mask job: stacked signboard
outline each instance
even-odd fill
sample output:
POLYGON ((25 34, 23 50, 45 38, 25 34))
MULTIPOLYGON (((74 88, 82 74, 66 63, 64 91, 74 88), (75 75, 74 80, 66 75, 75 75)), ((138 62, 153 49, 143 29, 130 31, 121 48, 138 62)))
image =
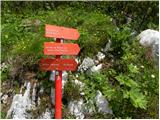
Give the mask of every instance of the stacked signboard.
MULTIPOLYGON (((47 55, 55 55, 59 56, 64 55, 78 55, 80 49, 78 45, 79 44, 67 43, 61 43, 61 39, 73 40, 77 40, 79 37, 80 36, 77 30, 75 29, 68 28, 55 26, 51 25, 46 25, 45 28, 45 37, 50 38, 55 38, 57 39, 56 42, 45 42, 44 45, 44 54, 47 55), (60 42, 57 41, 59 38, 60 42)), ((63 71, 61 70, 70 71, 75 71, 77 67, 77 64, 75 60, 73 59, 61 59, 57 58, 53 59, 45 58, 40 60, 40 68, 43 70, 58 70, 63 71)))
POLYGON ((61 108, 62 110, 62 100, 61 102, 62 96, 62 71, 75 71, 77 67, 77 64, 75 60, 73 59, 69 59, 61 58, 62 55, 78 55, 80 49, 78 45, 79 44, 67 43, 63 43, 63 40, 78 40, 78 39, 80 35, 77 30, 77 29, 63 27, 52 25, 45 25, 45 37, 50 38, 56 38, 56 42, 45 42, 44 45, 44 54, 47 55, 53 55, 56 57, 52 58, 42 58, 40 61, 40 69, 43 70, 49 71, 56 70, 58 74, 56 75, 55 86, 55 118, 57 119, 61 119, 62 117, 61 108))

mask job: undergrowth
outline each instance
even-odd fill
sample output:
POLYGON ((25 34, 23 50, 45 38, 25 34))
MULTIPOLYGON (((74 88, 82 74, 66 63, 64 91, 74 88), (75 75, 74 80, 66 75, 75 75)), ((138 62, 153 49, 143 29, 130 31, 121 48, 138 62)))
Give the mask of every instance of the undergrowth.
MULTIPOLYGON (((90 75, 86 73, 80 75, 79 79, 85 84, 83 91, 85 93, 84 100, 89 102, 83 103, 90 108, 91 106, 96 112, 96 107, 93 101, 96 95, 97 90, 100 90, 105 97, 109 102, 110 106, 113 111, 113 116, 109 116, 98 112, 85 118, 154 118, 158 118, 158 80, 159 76, 158 71, 155 67, 152 60, 148 60, 145 54, 147 50, 141 46, 137 40, 131 38, 131 33, 136 30, 139 31, 149 28, 156 29, 158 25, 157 20, 157 12, 152 12, 157 10, 157 3, 149 2, 137 4, 136 2, 128 3, 113 2, 109 4, 105 2, 102 2, 98 4, 94 2, 74 2, 58 3, 53 5, 49 2, 43 10, 40 2, 37 6, 41 6, 39 9, 23 9, 23 4, 20 8, 16 7, 12 10, 6 7, 10 6, 6 3, 2 8, 1 31, 2 35, 1 36, 1 62, 7 63, 8 67, 1 72, 1 81, 3 82, 7 80, 15 80, 16 94, 19 91, 18 86, 24 71, 29 70, 37 73, 36 77, 41 83, 45 90, 45 94, 50 94, 50 88, 55 84, 48 80, 49 73, 40 71, 39 68, 39 60, 43 57, 48 57, 43 54, 43 43, 49 41, 54 41, 54 39, 48 39, 44 37, 44 30, 45 24, 49 24, 68 27, 77 28, 80 34, 78 41, 68 41, 66 42, 78 43, 81 49, 78 57, 82 59, 88 56, 92 58, 111 40, 112 42, 111 48, 106 55, 105 62, 112 61, 110 67, 103 68, 101 72, 90 75), (127 20, 128 16, 132 18, 132 22, 128 24, 127 20), (15 60, 15 62, 10 62, 10 60, 15 60), (115 8, 119 5, 119 9, 115 8), (20 63, 18 58, 21 58, 20 63)), ((80 98, 79 92, 79 87, 74 84, 70 76, 69 80, 64 88, 64 93, 65 101, 76 100, 80 98)), ((63 109, 64 113, 63 118, 74 118, 76 117, 68 113, 65 102, 63 109)), ((2 118, 4 118, 5 113, 1 112, 2 118)), ((39 111, 42 112, 43 109, 40 105, 39 111)), ((38 112, 34 111, 36 116, 38 116, 38 112)), ((42 102, 44 107, 46 100, 42 102)), ((29 3, 34 6, 32 2, 29 3)))

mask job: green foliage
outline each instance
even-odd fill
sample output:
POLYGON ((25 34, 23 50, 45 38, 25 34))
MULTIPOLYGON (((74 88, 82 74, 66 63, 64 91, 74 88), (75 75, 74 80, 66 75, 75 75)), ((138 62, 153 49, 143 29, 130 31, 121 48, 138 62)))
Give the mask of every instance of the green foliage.
POLYGON ((98 113, 93 114, 89 116, 88 115, 86 119, 93 119, 91 118, 98 119, 105 119, 103 118, 108 119, 112 119, 112 115, 110 114, 105 114, 97 112, 98 113))
POLYGON ((124 49, 123 51, 123 46, 129 41, 130 37, 130 32, 131 32, 130 28, 129 28, 125 26, 121 28, 119 28, 121 29, 114 32, 110 31, 108 32, 109 36, 109 38, 110 38, 112 42, 111 47, 112 48, 111 51, 112 54, 117 57, 121 57, 122 54, 123 56, 124 49))
MULTIPOLYGON (((157 90, 158 86, 156 82, 155 84, 156 80, 158 83, 158 76, 155 81, 149 80, 151 79, 146 77, 151 75, 153 72, 158 75, 158 72, 156 68, 154 68, 153 64, 149 62, 145 59, 145 50, 139 45, 138 45, 137 41, 133 41, 133 43, 129 45, 131 46, 125 45, 124 48, 124 53, 120 59, 118 65, 114 64, 114 68, 118 71, 116 71, 118 75, 116 75, 116 79, 119 83, 121 85, 121 89, 123 94, 123 98, 128 99, 129 99, 133 106, 137 108, 145 109, 146 112, 150 103, 148 94, 150 93, 151 89, 153 90, 153 88, 149 88, 147 86, 151 84, 156 87, 154 89, 155 90, 157 90), (148 84, 147 83, 144 85, 145 81, 151 82, 152 83, 148 84), (117 66, 123 69, 116 69, 116 65, 117 66), (147 87, 147 89, 144 89, 144 86, 147 87), (144 77, 145 75, 145 79, 144 77), (142 66, 144 67, 141 67, 142 66)), ((132 114, 133 117, 137 115, 132 114)), ((130 110, 133 109, 131 106, 130 110)), ((132 113, 128 113, 128 115, 130 114, 132 113)), ((156 96, 156 94, 153 95, 156 96)), ((116 103, 114 102, 113 102, 114 104, 116 103)), ((156 102, 155 104, 157 104, 156 102)), ((127 110, 127 107, 126 108, 127 110)))
POLYGON ((74 84, 72 80, 68 80, 70 81, 67 81, 66 85, 64 87, 64 97, 67 101, 68 102, 72 100, 79 100, 80 98, 80 86, 75 84, 75 82, 74 84))
POLYGON ((102 91, 102 93, 106 93, 103 95, 107 95, 108 99, 110 98, 111 99, 115 95, 115 91, 108 83, 108 79, 107 81, 106 75, 100 73, 96 73, 91 75, 86 74, 82 74, 80 77, 80 79, 83 83, 84 81, 85 87, 84 85, 83 91, 85 94, 84 99, 87 101, 84 103, 87 108, 88 106, 88 109, 92 108, 94 112, 95 116, 97 114, 97 118, 101 117, 101 119, 103 115, 105 117, 103 118, 108 118, 109 116, 101 114, 102 113, 97 113, 96 107, 95 103, 95 99, 97 91, 98 90, 102 91), (99 117, 98 116, 99 114, 99 117))
POLYGON ((62 119, 76 119, 76 117, 70 113, 66 106, 62 106, 62 110, 63 114, 62 115, 62 119))
POLYGON ((2 67, 0 73, 1 75, 1 82, 6 81, 8 79, 9 75, 10 66, 7 66, 9 67, 5 67, 3 70, 2 67))
POLYGON ((144 109, 146 109, 147 105, 147 101, 145 96, 141 93, 139 89, 135 88, 131 88, 131 89, 128 94, 129 94, 132 104, 137 108, 138 107, 144 109))
POLYGON ((95 7, 96 7, 104 13, 109 14, 114 19, 115 23, 117 26, 121 26, 125 24, 127 24, 133 27, 131 28, 137 31, 141 31, 148 28, 152 27, 152 29, 154 28, 158 30, 158 16, 159 18, 158 9, 158 1, 125 1, 109 2, 103 1, 98 4, 97 3, 89 3, 91 4, 95 7), (127 20, 128 18, 131 19, 131 22, 130 22, 127 20))
POLYGON ((100 49, 101 47, 105 46, 105 44, 109 41, 107 40, 108 36, 106 36, 109 31, 112 32, 113 32, 115 28, 114 27, 112 23, 110 21, 110 17, 99 13, 96 12, 98 11, 96 11, 86 15, 85 14, 83 21, 85 21, 81 25, 79 29, 81 34, 81 36, 78 42, 79 42, 80 45, 82 50, 81 52, 83 52, 85 56, 92 56, 97 53, 100 49))
POLYGON ((7 114, 8 113, 0 112, 0 119, 5 119, 5 117, 7 114))
MULTIPOLYGON (((116 39, 115 44, 117 41, 117 43, 121 44, 121 49, 119 49, 117 45, 116 44, 112 45, 113 46, 111 52, 110 50, 110 55, 115 49, 119 50, 117 49, 122 50, 122 51, 121 55, 115 52, 114 54, 116 58, 109 69, 107 68, 103 69, 101 73, 94 73, 93 75, 89 75, 85 74, 80 77, 80 79, 84 81, 86 85, 84 91, 86 95, 86 99, 94 99, 96 95, 96 90, 100 90, 107 99, 108 99, 114 113, 115 117, 127 118, 129 117, 133 118, 137 118, 138 116, 136 114, 140 110, 142 114, 138 117, 142 116, 141 117, 145 118, 152 117, 152 114, 155 118, 156 111, 158 108, 154 109, 154 113, 153 111, 151 112, 149 108, 152 108, 156 103, 158 107, 158 102, 152 103, 150 99, 152 94, 155 98, 158 94, 158 70, 156 69, 151 61, 146 60, 145 54, 146 50, 141 46, 139 44, 137 40, 130 41, 128 34, 130 34, 127 32, 122 32, 126 30, 121 30, 123 31, 119 31, 119 33, 127 34, 128 35, 121 35, 125 38, 118 38, 117 33, 112 33, 114 37, 111 37, 113 41, 116 39), (147 116, 143 114, 145 113, 143 112, 152 113, 151 116, 147 116), (134 112, 132 112, 136 110, 138 111, 134 112)), ((95 107, 93 103, 92 106, 94 106, 95 107)))
POLYGON ((45 112, 47 106, 48 108, 49 104, 49 102, 48 104, 49 98, 47 94, 46 96, 44 96, 41 98, 40 105, 37 106, 36 109, 32 109, 27 111, 30 115, 31 113, 32 119, 36 119, 40 116, 45 112))
POLYGON ((48 80, 49 79, 44 79, 40 82, 43 84, 41 84, 44 88, 46 94, 49 95, 51 91, 51 87, 55 85, 54 84, 53 82, 48 80))
POLYGON ((7 76, 8 78, 8 74, 6 73, 2 73, 4 72, 0 71, 1 77, 1 82, 2 82, 8 79, 7 76))
POLYGON ((87 11, 83 10, 82 9, 78 10, 74 8, 69 8, 61 9, 63 8, 59 8, 55 11, 47 11, 49 12, 43 11, 39 11, 36 18, 33 16, 29 16, 28 14, 23 16, 14 14, 10 14, 6 13, 3 15, 2 24, 2 61, 4 61, 10 56, 15 57, 20 56, 24 56, 25 62, 29 64, 33 64, 38 62, 39 58, 43 57, 43 43, 46 41, 51 41, 51 39, 46 39, 42 36, 44 36, 44 24, 51 24, 69 27, 77 27, 81 35, 79 39, 78 43, 81 47, 81 56, 92 56, 97 53, 99 49, 107 43, 107 37, 106 35, 108 31, 113 31, 114 27, 110 21, 110 17, 102 14, 96 11, 89 13, 87 11), (63 14, 63 16, 59 16, 59 13, 63 14))
POLYGON ((134 64, 130 64, 129 63, 128 68, 131 73, 138 73, 139 72, 139 68, 137 68, 137 66, 132 65, 134 64))
MULTIPOLYGON (((85 73, 80 75, 79 79, 85 84, 83 91, 85 94, 84 98, 87 102, 85 104, 88 108, 93 107, 95 114, 88 118, 108 118, 108 116, 96 112, 95 99, 97 90, 100 90, 109 102, 115 118, 158 118, 158 88, 159 74, 152 61, 148 61, 145 55, 146 49, 139 45, 139 41, 131 39, 131 32, 135 30, 139 32, 140 31, 149 28, 158 30, 158 1, 135 2, 133 1, 109 2, 105 1, 97 2, 90 1, 86 2, 79 1, 67 2, 43 1, 39 2, 31 1, 26 2, 22 1, 13 2, 9 1, 2 1, 2 21, 1 30, 2 34, 1 38, 2 52, 2 62, 6 62, 10 58, 16 59, 18 57, 23 59, 21 65, 30 67, 34 65, 38 65, 41 57, 48 57, 43 55, 43 43, 47 41, 53 41, 53 39, 48 39, 44 38, 44 25, 49 24, 77 28, 80 33, 80 37, 78 43, 81 48, 79 56, 81 58, 88 56, 93 57, 99 50, 105 46, 109 39, 112 41, 111 50, 107 53, 107 57, 104 61, 110 64, 109 68, 104 68, 101 72, 90 75, 85 73), (127 18, 132 18, 131 22, 127 22, 127 18), (111 58, 108 56, 110 55, 114 56, 111 58), (113 62, 109 62, 112 58, 113 62)), ((64 89, 64 96, 68 101, 78 99, 80 98, 79 86, 75 85, 72 81, 71 75, 64 89)), ((48 80, 49 73, 41 72, 35 67, 37 74, 37 79, 42 80, 42 86, 44 87, 46 94, 50 94, 50 88, 55 84, 48 80)), ((1 71, 2 82, 9 78, 9 67, 5 71, 1 71)), ((71 115, 67 112, 64 118, 74 118, 76 117, 71 115)), ((19 90, 16 83, 16 92, 20 91, 19 90)), ((45 100, 42 105, 45 106, 45 100)), ((37 111, 34 115, 38 115, 37 111)))
POLYGON ((115 79, 119 81, 120 85, 124 85, 130 87, 138 87, 138 84, 134 81, 128 77, 126 76, 124 76, 121 74, 119 75, 114 78, 117 78, 115 79))

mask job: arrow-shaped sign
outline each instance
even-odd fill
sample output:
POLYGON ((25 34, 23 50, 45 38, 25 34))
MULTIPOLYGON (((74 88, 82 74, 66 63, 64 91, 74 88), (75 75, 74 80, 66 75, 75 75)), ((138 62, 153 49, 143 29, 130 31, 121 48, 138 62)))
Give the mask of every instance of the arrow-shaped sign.
POLYGON ((57 70, 64 71, 62 70, 69 71, 75 71, 77 67, 77 62, 73 59, 54 59, 48 58, 44 58, 40 60, 40 69, 43 70, 47 70, 48 71, 53 70, 57 70))
POLYGON ((45 25, 45 37, 54 38, 52 37, 57 38, 62 38, 72 40, 77 40, 78 39, 80 35, 77 29, 62 27, 61 27, 53 25, 45 25))
POLYGON ((80 49, 78 45, 79 44, 66 43, 68 44, 60 43, 48 42, 44 42, 44 54, 47 55, 77 55, 79 53, 80 49))

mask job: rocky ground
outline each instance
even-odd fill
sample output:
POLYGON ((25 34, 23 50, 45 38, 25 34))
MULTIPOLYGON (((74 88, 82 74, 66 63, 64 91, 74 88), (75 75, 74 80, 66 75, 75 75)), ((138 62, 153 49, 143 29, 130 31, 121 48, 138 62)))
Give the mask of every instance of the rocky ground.
MULTIPOLYGON (((16 90, 12 82, 6 81, 2 82, 1 87, 1 91, 0 95, 1 101, 1 106, 4 113, 6 113, 6 114, 5 118, 24 119, 30 119, 34 118, 45 119, 50 119, 54 117, 55 94, 54 83, 52 87, 52 84, 50 89, 50 95, 46 93, 41 81, 38 81, 35 76, 37 74, 32 71, 27 71, 25 74, 25 79, 21 86, 16 87, 16 90)), ((86 108, 83 97, 86 95, 82 92, 84 88, 85 84, 80 81, 79 78, 79 74, 83 73, 94 74, 94 72, 98 72, 105 67, 111 66, 109 65, 113 63, 104 63, 103 59, 104 60, 111 45, 111 41, 110 40, 102 50, 97 53, 94 58, 87 57, 82 60, 81 61, 78 57, 77 59, 78 65, 79 63, 78 72, 73 74, 72 73, 73 78, 72 83, 80 87, 79 88, 80 92, 79 93, 80 98, 77 100, 73 100, 69 101, 65 107, 66 110, 68 115, 74 116, 74 118, 80 119, 87 118, 86 113, 92 114, 95 110, 92 108, 86 108)), ((145 47, 150 47, 155 61, 156 61, 156 65, 158 66, 159 48, 158 50, 159 40, 157 36, 159 37, 159 33, 156 31, 150 30, 146 30, 141 33, 138 37, 140 38, 140 43, 145 47)), ((112 115, 113 113, 112 109, 109 107, 109 103, 108 101, 103 95, 100 90, 97 90, 95 100, 90 100, 96 104, 98 112, 100 112, 104 114, 108 114, 112 115)), ((64 96, 64 88, 68 80, 69 73, 65 71, 64 71, 62 76, 63 76, 62 84, 63 94, 63 98, 64 96)), ((49 79, 53 84, 55 80, 55 71, 50 72, 50 77, 49 79)), ((4 69, 8 67, 6 63, 2 63, 1 67, 1 71, 6 70, 4 69)))

